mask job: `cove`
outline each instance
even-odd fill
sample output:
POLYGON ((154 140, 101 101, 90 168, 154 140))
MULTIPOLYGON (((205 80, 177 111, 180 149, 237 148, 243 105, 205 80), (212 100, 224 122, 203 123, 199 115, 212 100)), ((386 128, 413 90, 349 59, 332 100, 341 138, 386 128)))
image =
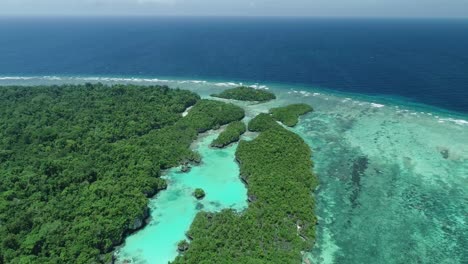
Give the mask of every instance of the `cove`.
POLYGON ((186 239, 185 235, 198 211, 202 210, 214 212, 228 207, 240 211, 247 207, 247 191, 239 177, 239 168, 235 160, 235 151, 237 143, 223 149, 216 149, 209 146, 213 139, 217 136, 219 131, 211 131, 200 136, 199 140, 193 144, 193 149, 199 152, 202 157, 202 163, 197 166, 193 166, 189 172, 183 174, 179 168, 170 169, 164 177, 168 183, 168 188, 160 193, 150 200, 151 217, 148 224, 141 230, 127 237, 124 245, 116 251, 117 263, 162 263, 166 264, 177 256, 177 244, 181 239, 186 239), (198 201, 192 194, 195 188, 202 188, 206 194, 205 199, 198 201))

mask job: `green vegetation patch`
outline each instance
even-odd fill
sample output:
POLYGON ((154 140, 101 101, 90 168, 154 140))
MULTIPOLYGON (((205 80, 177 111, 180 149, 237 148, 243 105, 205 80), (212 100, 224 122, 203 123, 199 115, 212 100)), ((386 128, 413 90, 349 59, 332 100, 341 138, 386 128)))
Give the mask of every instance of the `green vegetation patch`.
POLYGON ((285 125, 291 127, 295 126, 298 122, 299 116, 300 116, 309 112, 313 111, 313 109, 310 105, 306 104, 293 104, 283 107, 274 108, 270 110, 270 112, 275 119, 281 122, 285 125))
POLYGON ((107 86, 100 84, 24 87, 0 87, 0 263, 109 263, 114 246, 122 243, 125 235, 141 227, 148 212, 148 198, 167 186, 165 181, 159 177, 161 171, 188 161, 198 161, 200 156, 190 150, 190 145, 199 133, 244 118, 244 111, 239 107, 221 102, 200 99, 198 95, 191 92, 160 86, 141 87, 130 85, 107 86), (185 118, 181 113, 189 106, 194 106, 185 118))
POLYGON ((189 245, 188 241, 184 240, 181 240, 178 244, 178 252, 182 253, 186 251, 187 249, 188 251, 189 245))
POLYGON ((195 198, 199 199, 203 199, 205 197, 205 193, 203 189, 199 188, 196 188, 193 194, 195 197, 195 198))
POLYGON ((225 90, 218 94, 214 94, 210 96, 222 98, 238 100, 243 101, 255 101, 264 102, 276 99, 276 96, 272 93, 268 91, 260 89, 256 89, 249 87, 243 86, 225 90))
POLYGON ((236 152, 236 157, 240 164, 240 173, 247 184, 250 203, 248 209, 241 213, 237 213, 232 210, 224 210, 218 213, 200 212, 196 217, 188 233, 189 238, 193 239, 187 251, 175 259, 174 263, 282 263, 300 263, 302 259, 301 251, 312 249, 315 238, 316 218, 314 214, 314 201, 312 192, 317 185, 317 178, 312 172, 311 151, 305 142, 299 136, 277 124, 270 115, 262 115, 265 123, 275 124, 262 132, 253 141, 241 141, 236 152))
POLYGON ((207 131, 214 128, 218 128, 219 126, 227 124, 233 121, 238 121, 244 118, 245 114, 243 109, 233 104, 210 100, 203 99, 198 102, 189 112, 187 116, 180 121, 177 125, 182 129, 193 127, 199 133, 207 131))
POLYGON ((249 123, 248 126, 248 130, 254 132, 261 132, 265 131, 269 129, 277 128, 281 128, 281 125, 278 124, 271 116, 271 115, 265 113, 261 113, 253 118, 249 123))
POLYGON ((229 124, 224 131, 220 133, 218 137, 211 143, 211 146, 215 147, 222 148, 234 142, 237 142, 240 138, 240 136, 246 132, 246 126, 243 122, 239 121, 236 121, 229 124))

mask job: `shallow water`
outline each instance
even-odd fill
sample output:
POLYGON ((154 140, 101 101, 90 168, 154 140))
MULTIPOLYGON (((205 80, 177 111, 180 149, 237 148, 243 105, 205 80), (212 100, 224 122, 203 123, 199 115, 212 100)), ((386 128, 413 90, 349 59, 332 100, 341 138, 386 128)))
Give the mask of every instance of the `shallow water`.
POLYGON ((181 173, 179 168, 172 168, 164 177, 168 182, 168 189, 160 192, 154 199, 150 199, 151 219, 147 226, 127 238, 125 244, 116 253, 118 259, 117 263, 166 263, 174 259, 177 255, 177 243, 181 240, 186 239, 185 233, 199 210, 216 211, 225 208, 231 208, 242 211, 247 205, 247 194, 246 189, 239 179, 239 169, 234 156, 236 145, 221 149, 210 148, 209 145, 218 133, 213 133, 202 136, 200 141, 196 142, 194 147, 202 156, 202 164, 195 166, 187 173, 181 173), (202 188, 206 194, 205 199, 198 201, 192 194, 195 188, 202 188))
POLYGON ((467 199, 468 167, 468 129, 467 125, 446 122, 434 117, 434 113, 424 113, 402 110, 393 106, 380 107, 367 103, 349 101, 344 102, 337 98, 330 98, 325 102, 315 102, 317 111, 304 117, 295 131, 303 137, 314 150, 314 159, 321 183, 317 196, 319 221, 317 246, 312 250, 311 259, 316 263, 467 263, 468 231, 466 226, 468 207, 467 199))
MULTIPOLYGON (((321 183, 316 193, 317 207, 316 212, 319 218, 317 242, 310 255, 313 264, 344 263, 468 263, 468 231, 467 227, 468 197, 468 119, 466 115, 446 112, 436 108, 383 98, 368 97, 360 95, 342 94, 311 87, 302 87, 276 84, 268 86, 279 96, 277 100, 264 104, 240 103, 246 110, 248 119, 275 106, 303 102, 311 104, 315 111, 302 117, 297 127, 291 129, 302 137, 313 148, 315 168, 321 183)), ((196 202, 190 194, 194 187, 201 187, 207 189, 207 198, 203 202, 222 199, 211 197, 207 186, 220 186, 212 177, 200 177, 195 167, 188 175, 169 173, 169 189, 151 201, 153 219, 163 224, 172 212, 181 218, 179 228, 171 228, 174 222, 169 223, 166 228, 157 229, 158 225, 151 224, 143 230, 128 238, 121 254, 146 259, 150 263, 165 263, 176 256, 176 244, 184 235, 194 217, 196 202), (184 214, 175 212, 175 206, 169 206, 170 196, 183 208, 187 208, 184 214), (156 252, 167 247, 164 259, 156 252), (158 211, 165 213, 158 217, 158 211)), ((161 84, 193 90, 205 97, 219 90, 238 85, 234 83, 195 81, 114 78, 98 78, 90 81, 100 81, 106 83, 129 82, 141 84, 161 84)), ((224 159, 201 143, 200 148, 205 163, 199 168, 208 167, 230 166, 222 169, 239 189, 239 194, 235 194, 240 209, 245 205, 245 190, 238 180, 238 169, 233 160, 235 147, 220 151, 229 155, 224 159)), ((49 78, 21 80, 22 84, 41 83, 84 82, 79 78, 53 80, 49 78)), ((0 81, 19 83, 20 79, 0 81)), ((232 202, 225 202, 221 207, 229 207, 232 202)), ((206 210, 217 210, 207 205, 206 210)))
POLYGON ((255 105, 248 107, 252 116, 273 106, 301 102, 310 103, 316 111, 302 117, 298 125, 292 130, 300 135, 312 148, 316 171, 321 183, 316 193, 317 209, 319 219, 317 243, 308 257, 313 264, 354 263, 468 263, 468 230, 467 226, 468 198, 468 121, 459 117, 450 117, 429 107, 404 105, 378 101, 366 101, 364 96, 347 97, 311 89, 301 91, 294 87, 288 90, 276 85, 273 90, 278 96, 277 101, 264 105, 255 105))

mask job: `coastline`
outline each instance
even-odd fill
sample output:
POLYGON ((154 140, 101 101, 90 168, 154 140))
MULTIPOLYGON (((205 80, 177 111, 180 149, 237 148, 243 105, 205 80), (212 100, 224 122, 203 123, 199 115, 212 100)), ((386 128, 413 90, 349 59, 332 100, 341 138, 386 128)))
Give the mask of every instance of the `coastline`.
MULTIPOLYGON (((466 113, 423 103, 413 100, 409 98, 396 95, 358 93, 341 91, 313 85, 297 83, 271 82, 265 82, 259 83, 254 81, 244 80, 232 80, 220 79, 165 76, 150 76, 102 75, 56 75, 12 76, 14 75, 4 76, 0 75, 0 86, 7 85, 43 85, 76 84, 89 82, 94 83, 100 82, 106 84, 117 84, 128 83, 142 85, 167 85, 172 88, 178 88, 191 90, 195 92, 200 93, 195 87, 182 87, 188 85, 210 85, 218 87, 221 89, 230 88, 244 85, 260 89, 270 89, 282 91, 288 90, 293 93, 297 93, 307 97, 312 96, 323 96, 340 97, 348 101, 354 101, 358 103, 368 103, 373 104, 376 108, 383 106, 392 107, 400 111, 406 111, 423 114, 430 113, 436 116, 441 117, 442 121, 446 121, 468 126, 468 112, 466 113)), ((201 92, 202 97, 210 96, 201 92)))

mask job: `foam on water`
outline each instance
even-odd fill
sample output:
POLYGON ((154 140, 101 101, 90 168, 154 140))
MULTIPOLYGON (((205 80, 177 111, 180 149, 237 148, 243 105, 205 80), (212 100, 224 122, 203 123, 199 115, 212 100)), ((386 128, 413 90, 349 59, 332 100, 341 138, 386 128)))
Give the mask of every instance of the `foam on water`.
POLYGON ((380 108, 385 106, 383 104, 371 103, 371 106, 376 108, 380 108))

